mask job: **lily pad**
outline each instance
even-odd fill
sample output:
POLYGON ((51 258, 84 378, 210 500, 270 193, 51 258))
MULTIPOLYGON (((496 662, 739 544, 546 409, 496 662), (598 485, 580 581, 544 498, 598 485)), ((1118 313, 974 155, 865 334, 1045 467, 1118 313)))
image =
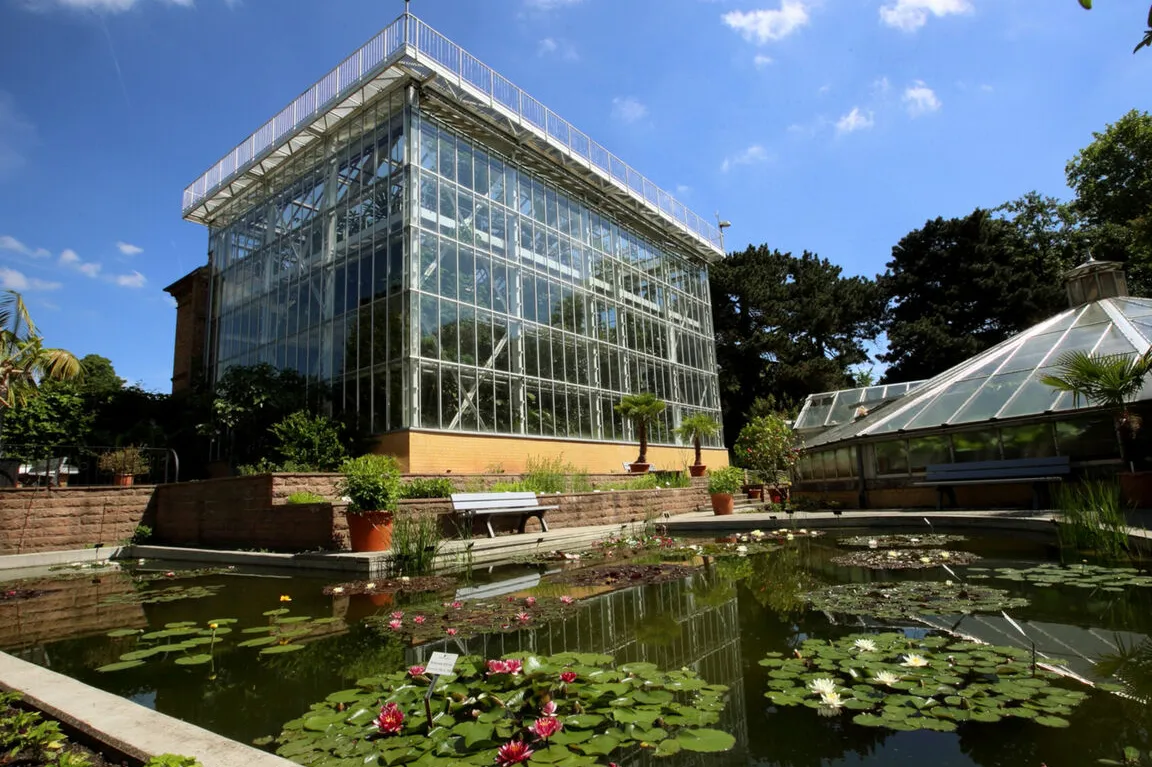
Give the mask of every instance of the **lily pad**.
POLYGON ((848 583, 806 593, 801 596, 815 609, 835 613, 874 616, 880 618, 905 618, 923 614, 940 614, 949 615, 999 611, 1029 605, 1028 599, 1014 596, 1007 591, 969 583, 954 583, 950 581, 906 581, 881 583, 848 583))

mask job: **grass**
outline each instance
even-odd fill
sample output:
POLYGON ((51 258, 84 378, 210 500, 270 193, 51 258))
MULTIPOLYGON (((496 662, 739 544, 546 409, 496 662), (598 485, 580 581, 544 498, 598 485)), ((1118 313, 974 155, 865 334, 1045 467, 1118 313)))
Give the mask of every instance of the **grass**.
POLYGON ((288 504, 295 504, 297 505, 323 503, 329 500, 315 493, 309 492, 297 492, 288 496, 287 501, 288 504))
POLYGON ((1084 551, 1091 551, 1107 557, 1118 558, 1127 553, 1129 548, 1127 525, 1122 506, 1120 487, 1115 481, 1094 480, 1057 488, 1055 497, 1057 508, 1058 532, 1061 546, 1084 551))
POLYGON ((398 514, 394 522, 391 546, 393 567, 394 574, 411 576, 432 574, 442 540, 439 515, 433 514, 398 514))

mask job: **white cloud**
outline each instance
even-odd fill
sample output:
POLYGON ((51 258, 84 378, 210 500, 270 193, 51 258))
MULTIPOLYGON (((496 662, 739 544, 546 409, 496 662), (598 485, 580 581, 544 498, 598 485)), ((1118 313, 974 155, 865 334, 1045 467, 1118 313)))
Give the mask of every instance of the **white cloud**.
POLYGON ((974 10, 970 0, 896 0, 890 4, 881 6, 879 10, 880 20, 886 25, 909 33, 927 24, 929 14, 938 17, 969 13, 974 10))
POLYGON ((118 241, 116 245, 120 252, 125 255, 130 256, 138 255, 144 252, 143 248, 123 241, 118 241))
POLYGON ((0 288, 19 291, 54 290, 61 287, 61 283, 46 281, 35 278, 30 278, 18 271, 8 267, 0 266, 0 288))
POLYGON ((0 250, 6 250, 13 251, 32 258, 43 258, 51 255, 50 252, 42 248, 33 248, 23 243, 14 237, 4 235, 0 237, 0 250))
POLYGON ((134 271, 130 274, 117 275, 112 279, 116 284, 122 287, 133 288, 143 288, 147 282, 146 277, 138 271, 134 271))
POLYGON ((74 250, 70 249, 66 249, 59 255, 59 264, 64 267, 73 269, 91 278, 96 278, 99 274, 102 268, 101 264, 94 262, 84 262, 74 250))
POLYGON ((756 54, 753 59, 754 66, 758 69, 762 69, 770 65, 774 61, 771 57, 761 54, 756 54))
POLYGON ((571 43, 551 37, 540 39, 537 46, 537 56, 557 56, 566 61, 575 61, 580 58, 575 48, 571 43))
POLYGON ((28 151, 37 143, 37 133, 34 125, 17 109, 13 97, 5 91, 0 90, 0 180, 26 164, 28 151))
MULTIPOLYGON (((101 12, 117 13, 129 10, 136 6, 141 0, 24 0, 24 6, 34 11, 46 11, 59 8, 101 12)), ((172 5, 190 8, 194 6, 194 0, 161 0, 163 4, 172 5)))
POLYGON ((859 107, 854 107, 851 111, 839 119, 836 124, 836 128, 837 132, 843 134, 871 128, 874 124, 874 118, 872 112, 863 113, 859 107))
POLYGON ((681 196, 685 196, 691 193, 693 187, 683 184, 678 184, 675 188, 676 194, 681 196))
POLYGON ((766 162, 770 159, 770 155, 762 145, 754 144, 733 156, 726 158, 721 165, 721 172, 727 172, 736 166, 757 164, 766 162))
POLYGON ((635 123, 648 115, 648 108, 636 98, 632 96, 618 97, 613 98, 612 116, 619 121, 629 124, 635 123))
POLYGON ((737 31, 747 40, 762 44, 783 39, 808 23, 810 18, 804 0, 782 0, 780 9, 764 9, 748 11, 730 11, 722 16, 723 23, 737 31))
POLYGON ((872 88, 873 93, 877 95, 883 95, 888 93, 891 88, 890 82, 886 76, 883 76, 873 81, 872 88))
POLYGON ((915 118, 938 111, 941 107, 942 103, 933 90, 922 81, 916 81, 904 91, 902 100, 909 115, 915 118))
POLYGON ((173 308, 178 308, 178 301, 172 296, 166 294, 164 298, 165 302, 173 308))

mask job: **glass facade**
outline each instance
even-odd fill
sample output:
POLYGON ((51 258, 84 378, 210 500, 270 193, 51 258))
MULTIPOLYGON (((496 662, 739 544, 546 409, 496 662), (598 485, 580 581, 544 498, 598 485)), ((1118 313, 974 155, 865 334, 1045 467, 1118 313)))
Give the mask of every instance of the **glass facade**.
POLYGON ((649 431, 653 443, 675 443, 672 429, 689 413, 704 412, 720 418, 706 266, 650 241, 594 204, 427 115, 397 93, 359 111, 326 149, 311 149, 279 167, 261 192, 248 190, 212 228, 213 298, 210 359, 215 377, 232 365, 268 362, 336 387, 334 409, 357 414, 362 424, 377 433, 406 428, 632 442, 631 429, 612 408, 625 393, 652 391, 669 403, 664 418, 649 431))

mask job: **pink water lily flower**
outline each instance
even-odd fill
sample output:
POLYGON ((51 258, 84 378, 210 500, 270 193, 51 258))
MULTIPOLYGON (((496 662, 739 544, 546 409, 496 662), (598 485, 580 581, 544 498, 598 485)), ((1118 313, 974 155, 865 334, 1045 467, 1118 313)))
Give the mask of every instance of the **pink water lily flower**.
POLYGON ((569 605, 574 603, 574 598, 570 596, 565 595, 560 597, 561 604, 569 605))
POLYGON ((391 618, 398 620, 403 618, 405 612, 401 611, 395 611, 391 613, 391 618))
POLYGON ((413 665, 408 669, 410 676, 419 676, 424 674, 427 669, 423 666, 417 665, 413 665))
POLYGON ((391 702, 386 704, 382 707, 379 715, 374 722, 381 733, 388 734, 396 734, 400 732, 404 719, 404 715, 395 702, 391 702))
POLYGON ((510 741, 499 748, 496 760, 497 767, 507 767, 525 762, 531 757, 534 752, 529 746, 521 741, 510 741))
POLYGON ((525 599, 525 603, 529 608, 535 605, 537 601, 535 597, 530 596, 525 599))
POLYGON ((522 623, 526 623, 531 620, 531 616, 528 613, 522 612, 515 616, 516 620, 522 623))
POLYGON ((394 631, 401 629, 403 624, 401 620, 397 619, 393 619, 388 624, 390 628, 394 631))
POLYGON ((541 713, 545 716, 554 716, 556 712, 557 708, 556 703, 551 700, 542 705, 541 709, 541 713))
POLYGON ((559 719, 553 716, 545 716, 536 720, 528 729, 541 739, 547 740, 562 729, 562 725, 559 719))
POLYGON ((461 609, 463 606, 463 602, 459 601, 455 601, 451 603, 451 607, 455 609, 461 609))
POLYGON ((574 682, 577 678, 577 674, 572 671, 565 671, 560 673, 560 678, 563 683, 568 684, 574 682))
POLYGON ((422 625, 427 621, 424 615, 418 615, 413 618, 415 624, 422 625))

